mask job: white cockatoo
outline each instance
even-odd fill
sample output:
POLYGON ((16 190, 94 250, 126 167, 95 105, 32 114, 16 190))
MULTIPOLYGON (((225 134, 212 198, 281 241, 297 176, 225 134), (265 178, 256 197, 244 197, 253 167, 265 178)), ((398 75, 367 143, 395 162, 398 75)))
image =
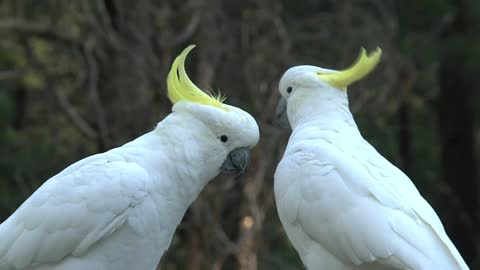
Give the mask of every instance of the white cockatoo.
POLYGON ((381 56, 380 48, 368 56, 363 48, 360 57, 351 68, 341 71, 332 70, 306 65, 293 67, 287 70, 280 80, 279 89, 283 100, 277 109, 277 117, 281 118, 286 115, 293 130, 283 157, 278 166, 275 175, 275 197, 280 219, 289 238, 308 270, 347 270, 386 269, 437 270, 469 269, 446 233, 436 213, 405 174, 378 153, 361 135, 349 109, 347 86, 361 79, 374 69, 381 56))
POLYGON ((122 146, 103 153, 91 156, 75 163, 47 181, 4 222, 0 226, 0 270, 26 269, 33 270, 154 270, 162 255, 168 247, 175 230, 187 209, 207 183, 220 172, 239 173, 244 171, 249 162, 249 150, 259 141, 259 130, 255 120, 245 111, 222 103, 223 99, 206 94, 194 85, 187 76, 184 65, 187 54, 194 46, 190 45, 176 58, 168 75, 167 81, 168 95, 173 104, 172 112, 156 126, 154 130, 122 146))

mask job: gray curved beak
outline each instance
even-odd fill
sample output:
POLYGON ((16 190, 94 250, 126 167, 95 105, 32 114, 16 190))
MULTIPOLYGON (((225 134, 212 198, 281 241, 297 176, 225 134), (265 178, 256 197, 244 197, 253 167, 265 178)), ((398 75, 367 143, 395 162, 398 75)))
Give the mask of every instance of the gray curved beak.
POLYGON ((278 101, 275 113, 275 117, 273 123, 276 126, 282 128, 291 128, 291 127, 288 120, 287 113, 287 103, 285 99, 286 98, 280 97, 278 101))
POLYGON ((240 175, 244 173, 250 162, 251 158, 250 149, 246 147, 242 148, 238 148, 234 150, 229 153, 226 159, 220 168, 223 173, 230 175, 240 175))

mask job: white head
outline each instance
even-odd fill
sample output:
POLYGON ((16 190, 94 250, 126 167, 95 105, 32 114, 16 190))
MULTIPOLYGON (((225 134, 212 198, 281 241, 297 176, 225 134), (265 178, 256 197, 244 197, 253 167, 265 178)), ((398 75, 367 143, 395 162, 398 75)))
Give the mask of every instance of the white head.
POLYGON ((347 87, 351 84, 363 78, 373 70, 379 61, 382 51, 378 48, 368 56, 363 48, 360 55, 355 63, 349 68, 343 71, 339 71, 307 65, 296 66, 291 68, 286 71, 280 80, 279 86, 279 90, 282 97, 278 105, 276 115, 278 123, 283 124, 289 123, 286 120, 287 114, 289 119, 296 114, 299 108, 305 108, 305 106, 334 106, 340 102, 348 102, 347 93, 347 87), (322 100, 321 104, 316 104, 308 101, 317 101, 322 100))
POLYGON ((168 75, 167 80, 168 96, 174 105, 172 109, 173 112, 187 116, 185 119, 193 119, 195 125, 204 132, 200 134, 195 134, 196 138, 201 141, 202 145, 208 147, 209 153, 213 153, 209 159, 210 163, 220 163, 218 164, 208 164, 213 166, 217 165, 224 173, 233 174, 243 173, 247 166, 250 160, 250 149, 254 147, 259 141, 259 129, 257 124, 253 117, 248 113, 238 108, 222 103, 224 99, 220 96, 216 96, 205 93, 192 83, 185 71, 185 60, 187 55, 194 47, 194 45, 190 45, 176 58, 168 75))

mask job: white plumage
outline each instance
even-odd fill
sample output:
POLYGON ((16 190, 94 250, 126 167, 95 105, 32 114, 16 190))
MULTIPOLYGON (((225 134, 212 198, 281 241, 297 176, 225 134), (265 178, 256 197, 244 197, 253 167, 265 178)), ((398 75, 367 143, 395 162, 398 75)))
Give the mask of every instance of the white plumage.
POLYGON ((231 172, 232 166, 241 171, 246 168, 247 162, 238 158, 258 142, 259 132, 255 120, 247 113, 237 108, 222 103, 222 108, 181 100, 174 105, 171 113, 152 131, 123 146, 84 159, 75 163, 47 181, 10 216, 0 227, 0 270, 133 270, 154 270, 160 258, 168 247, 174 232, 187 209, 205 185, 225 167, 231 172), (231 157, 230 153, 236 153, 235 158, 231 157))
POLYGON ((321 78, 342 73, 312 66, 298 66, 290 69, 284 74, 280 82, 280 92, 286 100, 288 118, 293 130, 283 157, 275 172, 275 195, 279 216, 286 232, 308 270, 365 269, 469 269, 446 234, 440 220, 429 204, 424 200, 408 177, 378 153, 361 135, 349 110, 346 88, 333 86, 321 78))

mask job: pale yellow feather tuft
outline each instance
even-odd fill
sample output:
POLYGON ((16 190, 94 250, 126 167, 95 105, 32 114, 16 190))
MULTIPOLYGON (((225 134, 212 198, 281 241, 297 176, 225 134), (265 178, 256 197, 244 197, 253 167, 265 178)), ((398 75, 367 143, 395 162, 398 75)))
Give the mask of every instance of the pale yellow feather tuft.
POLYGON ((380 60, 382 54, 382 50, 377 46, 376 50, 369 54, 368 55, 363 47, 357 59, 351 67, 347 69, 334 73, 320 74, 316 75, 323 80, 331 85, 340 89, 345 89, 351 84, 363 78, 369 74, 376 67, 380 60))
POLYGON ((185 70, 185 61, 188 54, 196 45, 190 45, 182 51, 182 52, 174 61, 171 69, 167 77, 167 93, 170 100, 173 104, 177 103, 179 101, 184 100, 205 105, 209 105, 227 110, 227 107, 222 103, 226 98, 220 94, 215 94, 207 93, 198 88, 189 78, 185 70))

